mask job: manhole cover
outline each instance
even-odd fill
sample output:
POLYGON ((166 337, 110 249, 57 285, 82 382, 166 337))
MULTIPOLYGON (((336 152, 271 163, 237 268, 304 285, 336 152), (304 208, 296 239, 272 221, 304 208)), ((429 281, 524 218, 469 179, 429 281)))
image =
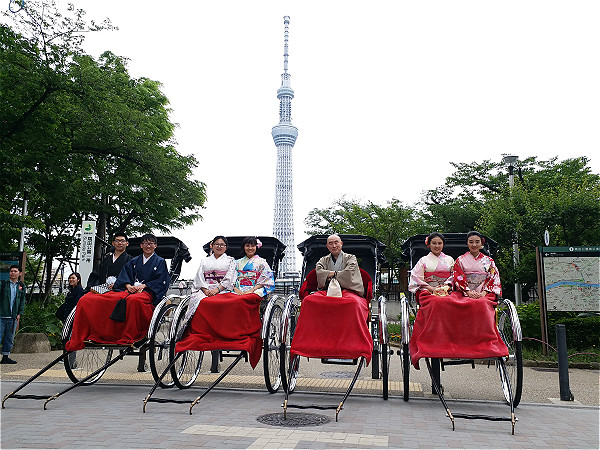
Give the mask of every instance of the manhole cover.
POLYGON ((335 372, 328 372, 320 373, 319 376, 323 378, 325 378, 350 379, 354 377, 354 372, 350 372, 339 371, 335 372))
POLYGON ((332 420, 328 417, 323 415, 310 413, 300 413, 288 412, 284 420, 284 413, 275 413, 258 416, 257 421, 267 425, 286 427, 316 426, 328 423, 332 420))

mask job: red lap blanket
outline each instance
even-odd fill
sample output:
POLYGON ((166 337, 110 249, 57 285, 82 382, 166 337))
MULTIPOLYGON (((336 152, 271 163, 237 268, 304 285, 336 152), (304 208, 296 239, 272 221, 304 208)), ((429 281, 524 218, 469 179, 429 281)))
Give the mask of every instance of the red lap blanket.
POLYGON ((89 293, 81 297, 77 305, 70 341, 65 344, 66 351, 83 350, 85 340, 107 344, 130 345, 146 337, 154 309, 152 302, 152 295, 148 292, 129 294, 125 291, 111 291, 104 294, 89 293), (109 318, 119 300, 126 297, 126 322, 115 321, 109 318))
POLYGON ((191 350, 200 351, 223 350, 247 350, 252 368, 256 367, 261 357, 262 349, 260 310, 261 297, 254 293, 250 294, 239 295, 232 293, 225 293, 202 299, 182 338, 176 345, 176 352, 191 350))
POLYGON ((320 291, 309 295, 302 300, 301 309, 291 347, 291 353, 307 357, 343 359, 355 359, 364 355, 368 365, 372 356, 373 344, 367 323, 368 317, 368 304, 366 300, 352 292, 343 289, 343 297, 327 297, 325 291, 320 291))
POLYGON ((491 293, 479 299, 472 299, 464 296, 460 293, 454 291, 450 296, 441 297, 421 292, 419 299, 421 306, 417 314, 409 344, 410 353, 412 364, 418 369, 418 360, 423 357, 438 358, 458 358, 475 359, 504 356, 508 356, 508 350, 500 336, 495 323, 495 296, 491 293))

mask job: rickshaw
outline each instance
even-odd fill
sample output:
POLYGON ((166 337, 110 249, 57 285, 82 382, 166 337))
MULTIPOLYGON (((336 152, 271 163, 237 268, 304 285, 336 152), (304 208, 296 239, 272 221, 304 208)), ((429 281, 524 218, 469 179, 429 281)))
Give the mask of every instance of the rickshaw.
MULTIPOLYGON (((458 413, 451 413, 444 398, 440 375, 440 367, 443 372, 446 366, 469 364, 474 370, 476 362, 472 359, 452 358, 424 358, 432 381, 432 394, 437 394, 445 409, 454 429, 454 418, 479 419, 497 421, 511 421, 513 435, 516 419, 514 408, 518 406, 521 398, 523 378, 522 343, 522 334, 518 315, 514 305, 509 299, 497 298, 496 315, 496 325, 500 337, 508 349, 508 355, 503 357, 494 357, 484 358, 488 363, 488 367, 493 361, 499 375, 503 395, 511 410, 511 417, 498 417, 483 415, 473 415, 458 413)), ((418 296, 411 293, 408 298, 401 298, 402 348, 396 353, 400 356, 403 375, 404 391, 404 400, 409 401, 409 393, 408 389, 411 361, 409 347, 412 329, 411 316, 418 317, 419 303, 418 296)), ((410 238, 402 244, 403 256, 412 269, 420 258, 428 254, 430 249, 425 246, 425 233, 410 238)), ((444 233, 445 241, 443 252, 455 259, 469 250, 466 245, 467 233, 444 233)), ((483 251, 493 257, 499 244, 485 236, 483 251)))
MULTIPOLYGON (((46 400, 43 406, 45 411, 49 402, 59 397, 78 386, 94 384, 101 378, 108 368, 129 355, 139 356, 138 371, 145 371, 146 352, 148 351, 151 371, 154 379, 158 379, 158 369, 163 359, 165 343, 168 339, 168 331, 171 325, 172 312, 181 296, 169 295, 164 297, 154 309, 147 333, 147 337, 139 341, 127 345, 100 343, 85 340, 85 348, 75 351, 69 351, 63 350, 63 353, 13 391, 5 396, 2 401, 2 409, 6 400, 10 398, 23 399, 46 400), (73 384, 66 389, 52 396, 17 394, 23 388, 60 362, 63 362, 66 373, 73 384)), ((183 242, 173 236, 158 236, 156 252, 158 256, 171 260, 169 269, 170 285, 178 279, 183 262, 189 262, 191 258, 188 248, 183 242)), ((70 340, 77 306, 70 313, 63 325, 62 337, 63 345, 70 340)), ((141 255, 140 238, 130 238, 127 252, 133 256, 141 255)))
MULTIPOLYGON (((279 364, 281 318, 284 301, 278 294, 271 294, 257 304, 254 312, 262 318, 261 323, 260 334, 252 337, 252 343, 236 339, 226 342, 222 339, 206 342, 176 353, 176 345, 190 337, 182 325, 191 296, 186 296, 174 310, 168 342, 169 358, 155 384, 144 400, 143 410, 145 413, 147 402, 170 403, 190 403, 190 415, 194 406, 215 387, 219 384, 242 359, 249 361, 249 354, 260 339, 266 389, 271 393, 277 392, 281 384, 280 363, 279 364), (186 400, 152 397, 158 386, 165 387, 164 379, 169 377, 179 389, 186 389, 193 386, 200 373, 206 350, 217 356, 222 362, 224 358, 233 358, 233 362, 219 375, 217 379, 194 400, 186 400)), ((274 274, 278 272, 279 263, 283 259, 285 247, 278 239, 266 236, 258 236, 262 244, 256 253, 267 261, 274 274)), ((228 243, 226 253, 237 260, 244 255, 241 245, 244 236, 227 237, 228 243)), ((209 303, 205 297, 194 314, 204 314, 207 310, 202 308, 209 303)), ((208 242, 203 248, 209 255, 210 248, 208 242)), ((207 328, 205 332, 209 335, 214 331, 207 328)))
MULTIPOLYGON (((367 360, 364 350, 353 349, 355 342, 349 343, 348 348, 341 348, 335 344, 322 339, 323 345, 322 351, 317 350, 312 354, 303 356, 317 358, 325 364, 357 365, 355 374, 340 403, 335 405, 313 405, 305 406, 289 403, 289 397, 295 390, 299 373, 300 355, 293 353, 294 339, 299 318, 302 313, 301 304, 309 294, 317 290, 315 266, 319 259, 330 252, 326 247, 328 235, 314 235, 297 246, 303 256, 302 274, 301 272, 302 285, 298 297, 287 298, 283 311, 281 334, 281 354, 280 358, 282 383, 285 393, 283 407, 285 419, 288 408, 336 409, 336 421, 360 374, 362 368, 367 360), (332 355, 340 353, 337 357, 332 355)), ((373 238, 361 235, 340 235, 344 252, 357 256, 365 290, 363 296, 369 310, 369 317, 364 322, 360 320, 348 327, 363 330, 370 334, 371 341, 369 351, 374 366, 378 367, 381 360, 381 373, 373 373, 373 378, 382 378, 382 391, 384 400, 388 398, 388 386, 389 364, 391 353, 388 349, 387 321, 386 314, 386 297, 380 296, 376 302, 372 302, 379 280, 379 266, 386 261, 383 252, 386 245, 373 238)), ((337 299, 332 299, 333 304, 337 299)), ((364 346, 364 342, 358 345, 364 346)), ((314 337, 319 340, 320 336, 314 337)))

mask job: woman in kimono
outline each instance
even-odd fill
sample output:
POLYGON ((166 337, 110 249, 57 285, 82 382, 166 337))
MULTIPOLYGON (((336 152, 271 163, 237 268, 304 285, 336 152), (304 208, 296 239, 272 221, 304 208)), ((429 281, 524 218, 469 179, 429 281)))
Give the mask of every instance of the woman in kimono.
POLYGON ((215 296, 215 295, 232 291, 237 273, 235 263, 235 259, 225 253, 228 245, 227 239, 223 236, 216 236, 210 243, 211 254, 201 260, 200 264, 193 283, 192 293, 185 319, 186 324, 192 316, 203 298, 215 296))
POLYGON ((438 297, 421 290, 419 301, 421 306, 416 317, 409 345, 411 359, 414 367, 419 368, 419 359, 424 357, 437 358, 455 358, 478 359, 508 355, 508 350, 498 332, 495 321, 496 296, 501 294, 500 280, 497 269, 492 258, 480 252, 485 240, 479 232, 472 231, 467 234, 467 244, 469 251, 459 257, 454 264, 452 281, 457 290, 444 297, 438 297))
POLYGON ((477 299, 484 297, 488 297, 491 301, 495 301, 495 297, 502 295, 499 273, 492 258, 482 253, 481 250, 485 241, 482 235, 475 231, 470 231, 467 236, 467 244, 469 251, 457 258, 454 270, 454 283, 457 289, 465 296, 470 298, 477 299))
POLYGON ((189 322, 180 329, 181 336, 176 345, 176 352, 190 350, 199 351, 238 350, 242 349, 248 352, 251 365, 254 369, 259 362, 262 352, 260 309, 261 297, 274 288, 272 273, 266 261, 255 255, 258 241, 254 238, 245 238, 243 246, 246 250, 246 256, 238 261, 224 254, 228 241, 219 235, 211 244, 213 254, 203 261, 194 282, 194 287, 199 290, 192 295, 192 300, 188 309, 189 322), (251 293, 258 294, 238 296, 251 293))
POLYGON ((447 295, 452 283, 452 272, 454 264, 453 258, 447 255, 442 252, 445 242, 443 234, 435 232, 429 235, 425 240, 426 246, 430 249, 430 253, 420 259, 411 271, 410 281, 408 288, 411 292, 416 293, 419 291, 424 291, 436 295, 447 295))
POLYGON ((266 260, 258 256, 256 252, 263 244, 255 237, 245 237, 242 242, 242 248, 245 252, 245 256, 236 261, 237 277, 234 287, 234 292, 240 295, 251 293, 256 293, 258 296, 263 297, 274 290, 274 279, 273 274, 266 260))

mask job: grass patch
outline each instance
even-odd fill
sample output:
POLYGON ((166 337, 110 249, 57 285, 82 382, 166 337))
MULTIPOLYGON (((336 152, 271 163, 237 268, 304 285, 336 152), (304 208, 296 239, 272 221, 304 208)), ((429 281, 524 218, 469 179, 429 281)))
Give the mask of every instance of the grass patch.
MULTIPOLYGON (((583 363, 600 362, 600 351, 594 347, 591 348, 580 350, 567 349, 568 358, 570 363, 583 363)), ((540 343, 538 348, 527 348, 523 347, 522 351, 523 355, 523 359, 538 361, 549 361, 558 362, 558 353, 550 347, 547 355, 543 355, 540 343)))

